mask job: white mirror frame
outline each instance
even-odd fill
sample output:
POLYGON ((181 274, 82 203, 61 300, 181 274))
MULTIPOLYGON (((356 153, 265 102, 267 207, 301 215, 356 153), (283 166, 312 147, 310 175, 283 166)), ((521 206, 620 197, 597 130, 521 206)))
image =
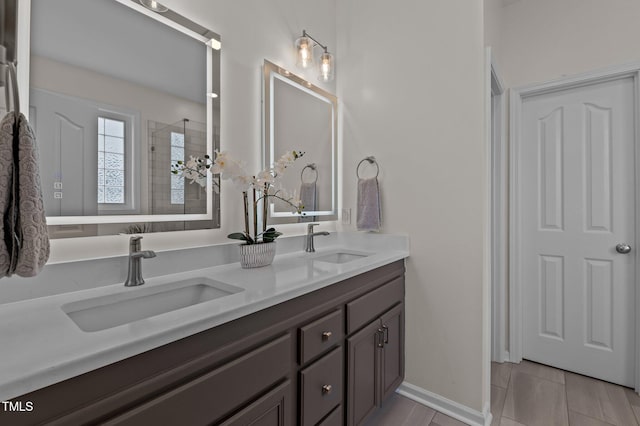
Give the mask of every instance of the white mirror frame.
MULTIPOLYGON (((206 213, 198 214, 131 215, 75 216, 47 216, 47 225, 73 225, 119 223, 166 222, 208 220, 213 219, 213 203, 207 201, 206 213)), ((28 117, 29 102, 30 48, 31 0, 17 0, 18 4, 18 41, 16 51, 19 91, 23 114, 28 117)), ((221 46, 220 36, 207 30, 204 35, 162 15, 151 11, 140 4, 135 0, 112 0, 152 18, 191 37, 207 45, 207 66, 206 75, 210 77, 212 72, 213 54, 212 49, 219 50, 221 46)), ((213 98, 207 96, 206 114, 207 118, 207 152, 213 157, 213 122, 210 118, 213 113, 213 98)), ((207 200, 212 200, 212 174, 207 174, 206 194, 207 200)), ((213 89, 212 78, 207 78, 207 93, 211 93, 213 89)), ((181 16, 183 22, 198 25, 181 16)))
MULTIPOLYGON (((268 168, 277 160, 275 156, 274 135, 274 98, 273 94, 274 82, 277 79, 321 100, 331 106, 331 133, 332 137, 331 146, 331 187, 332 191, 331 202, 331 210, 305 211, 306 215, 316 217, 319 221, 336 220, 338 216, 338 206, 337 202, 338 194, 337 186, 338 174, 337 148, 338 130, 338 104, 336 96, 309 82, 285 69, 265 59, 263 69, 263 165, 268 168)), ((300 215, 295 212, 275 211, 275 207, 272 202, 269 207, 270 223, 292 223, 298 221, 300 215)))

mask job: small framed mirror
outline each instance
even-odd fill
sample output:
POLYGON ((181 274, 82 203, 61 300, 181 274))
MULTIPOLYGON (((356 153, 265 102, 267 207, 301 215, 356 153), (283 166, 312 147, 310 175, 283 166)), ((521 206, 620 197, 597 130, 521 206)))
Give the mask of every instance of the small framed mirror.
POLYGON ((263 160, 265 167, 269 167, 285 152, 295 150, 304 152, 304 156, 288 169, 282 179, 282 186, 290 192, 296 191, 304 206, 303 217, 292 211, 290 207, 284 203, 272 202, 269 207, 269 223, 287 223, 337 220, 337 97, 285 69, 265 60, 264 65, 263 103, 264 127, 263 160))

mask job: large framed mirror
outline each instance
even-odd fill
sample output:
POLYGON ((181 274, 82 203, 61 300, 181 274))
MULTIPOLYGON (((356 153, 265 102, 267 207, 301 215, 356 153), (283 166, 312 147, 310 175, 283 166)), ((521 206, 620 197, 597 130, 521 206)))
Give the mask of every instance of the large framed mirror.
POLYGON ((282 180, 283 187, 290 191, 296 190, 304 206, 303 217, 291 211, 291 207, 284 203, 272 202, 268 209, 269 223, 286 223, 337 220, 337 97, 285 69, 265 60, 263 85, 264 127, 263 160, 265 167, 269 167, 285 152, 293 150, 305 152, 304 156, 288 169, 282 180))
POLYGON ((213 178, 209 175, 205 186, 190 184, 184 178, 172 174, 172 164, 209 154, 219 147, 220 123, 220 36, 155 2, 132 0, 31 0, 29 106, 30 121, 37 134, 40 153, 40 170, 46 214, 52 237, 70 237, 128 232, 149 232, 219 227, 219 199, 213 178))

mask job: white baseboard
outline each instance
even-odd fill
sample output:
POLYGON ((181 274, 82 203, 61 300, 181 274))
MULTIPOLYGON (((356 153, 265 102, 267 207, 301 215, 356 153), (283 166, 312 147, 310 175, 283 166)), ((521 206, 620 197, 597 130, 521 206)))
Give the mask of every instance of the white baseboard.
POLYGON ((492 418, 489 404, 485 406, 483 412, 478 411, 419 387, 403 381, 397 390, 398 393, 416 402, 431 408, 467 424, 471 426, 487 426, 491 424, 492 418))
POLYGON ((491 426, 493 418, 490 408, 490 402, 487 402, 485 405, 483 410, 484 426, 491 426))

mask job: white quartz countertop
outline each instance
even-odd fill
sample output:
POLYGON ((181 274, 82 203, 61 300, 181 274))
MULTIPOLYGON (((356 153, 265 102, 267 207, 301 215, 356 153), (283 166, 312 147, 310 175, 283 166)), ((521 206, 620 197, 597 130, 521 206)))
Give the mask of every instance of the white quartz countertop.
MULTIPOLYGON (((333 238, 314 253, 305 253, 301 250, 277 255, 272 265, 253 269, 242 269, 238 262, 174 274, 148 278, 143 286, 128 289, 121 283, 0 305, 0 401, 7 400, 110 364, 239 318, 404 258, 409 256, 408 236, 353 234, 333 238), (84 331, 64 312, 63 307, 83 300, 134 292, 185 280, 204 278, 241 288, 243 291, 223 297, 99 331, 84 331), (347 252, 367 255, 341 264, 313 260, 324 255, 338 252, 347 252)), ((171 258, 159 260, 170 262, 171 258)))

